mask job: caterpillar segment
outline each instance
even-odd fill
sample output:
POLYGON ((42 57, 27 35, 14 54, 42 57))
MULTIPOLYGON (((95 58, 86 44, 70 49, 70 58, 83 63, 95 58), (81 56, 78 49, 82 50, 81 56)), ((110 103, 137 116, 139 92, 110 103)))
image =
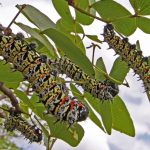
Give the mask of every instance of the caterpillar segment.
POLYGON ((36 142, 40 142, 42 139, 42 132, 36 125, 32 125, 24 119, 21 115, 21 114, 13 112, 13 113, 10 114, 8 118, 7 117, 4 123, 4 126, 6 130, 11 132, 15 130, 20 131, 23 136, 31 142, 29 143, 36 142))
POLYGON ((33 90, 39 94, 40 101, 44 104, 47 111, 52 114, 57 118, 57 120, 69 122, 67 123, 71 125, 76 122, 80 121, 84 121, 88 116, 89 111, 87 107, 81 102, 80 102, 76 99, 72 98, 64 89, 62 85, 57 82, 56 77, 50 67, 49 68, 45 62, 45 57, 42 56, 44 55, 40 55, 36 52, 36 48, 35 45, 31 43, 29 45, 23 38, 19 39, 18 37, 7 36, 1 35, 0 38, 0 54, 4 57, 5 61, 13 64, 14 68, 15 69, 19 71, 23 74, 25 80, 29 81, 33 88, 33 90))
POLYGON ((136 48, 136 45, 132 44, 130 44, 127 38, 122 38, 115 34, 114 28, 111 24, 107 24, 104 28, 104 34, 103 32, 104 40, 106 42, 107 42, 110 48, 114 49, 115 52, 121 56, 124 61, 128 64, 128 66, 134 70, 135 74, 138 74, 140 79, 143 80, 144 85, 145 89, 145 91, 150 91, 150 65, 148 63, 148 59, 142 55, 142 51, 138 51, 136 48))
POLYGON ((52 61, 50 59, 48 62, 53 69, 56 70, 57 74, 66 74, 67 77, 69 77, 75 81, 79 81, 76 83, 81 86, 84 90, 85 91, 91 93, 93 96, 94 97, 99 99, 103 101, 106 100, 113 100, 116 95, 117 95, 119 91, 118 86, 114 83, 108 80, 103 81, 99 81, 95 79, 93 79, 83 71, 80 68, 80 67, 73 63, 70 59, 65 56, 65 57, 60 58, 56 58, 56 59, 52 61))

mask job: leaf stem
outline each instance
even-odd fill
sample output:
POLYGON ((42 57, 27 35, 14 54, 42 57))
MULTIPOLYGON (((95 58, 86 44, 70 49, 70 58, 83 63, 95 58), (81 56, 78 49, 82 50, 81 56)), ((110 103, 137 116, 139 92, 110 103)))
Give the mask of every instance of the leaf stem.
POLYGON ((108 22, 103 19, 92 14, 91 14, 84 10, 74 5, 71 5, 71 6, 80 12, 93 18, 105 23, 106 23, 108 22))
POLYGON ((18 12, 10 23, 6 29, 6 30, 10 28, 10 26, 14 23, 16 19, 22 11, 26 6, 26 4, 23 4, 19 11, 18 12))
POLYGON ((99 68, 98 68, 94 65, 93 65, 98 71, 104 74, 106 78, 111 80, 112 81, 118 84, 119 85, 123 85, 128 87, 128 84, 120 82, 120 81, 115 79, 111 77, 105 72, 99 68))

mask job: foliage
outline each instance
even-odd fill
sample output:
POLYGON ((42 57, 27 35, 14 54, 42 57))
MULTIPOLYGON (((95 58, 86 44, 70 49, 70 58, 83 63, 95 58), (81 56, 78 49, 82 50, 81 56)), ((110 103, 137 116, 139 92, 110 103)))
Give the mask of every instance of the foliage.
MULTIPOLYGON (((134 10, 134 14, 133 14, 123 6, 112 0, 101 0, 96 2, 95 0, 87 0, 83 1, 77 0, 69 0, 69 5, 67 0, 52 0, 54 7, 60 16, 60 19, 55 23, 39 10, 29 4, 23 9, 22 13, 31 23, 35 25, 35 29, 22 23, 14 23, 26 32, 31 35, 31 39, 38 42, 41 48, 37 50, 51 58, 56 58, 58 53, 62 56, 65 54, 83 70, 90 76, 99 80, 103 80, 107 76, 118 84, 122 85, 129 70, 128 65, 118 58, 116 59, 110 72, 110 74, 108 74, 102 58, 99 58, 96 63, 95 69, 94 70, 93 65, 85 54, 86 52, 84 38, 87 37, 93 42, 97 44, 101 44, 101 40, 97 36, 90 33, 85 33, 83 25, 90 26, 94 20, 98 19, 99 21, 113 24, 118 33, 128 36, 133 34, 138 27, 145 33, 150 33, 150 19, 145 16, 150 15, 150 2, 143 0, 129 0, 134 10), (75 16, 74 18, 70 9, 72 6, 75 10, 75 16), (96 12, 98 13, 100 17, 96 17, 96 12), (51 41, 53 41, 55 45, 53 45, 51 41)), ((121 98, 117 96, 112 103, 108 101, 101 104, 98 99, 94 99, 89 93, 82 93, 71 83, 71 90, 74 96, 78 97, 82 101, 88 106, 90 111, 89 118, 100 128, 106 133, 111 134, 112 130, 113 129, 130 136, 135 136, 135 131, 133 123, 125 104, 121 98), (102 118, 102 122, 99 118, 99 114, 102 118), (95 112, 99 113, 98 116, 95 112)), ((19 73, 11 73, 8 68, 8 65, 3 65, 0 61, 0 67, 4 76, 0 76, 0 80, 4 82, 9 87, 14 89, 16 95, 21 101, 21 109, 29 108, 38 116, 48 124, 48 128, 42 125, 41 126, 46 138, 48 138, 50 132, 52 137, 58 138, 63 140, 72 146, 77 146, 80 142, 84 135, 84 131, 81 125, 77 124, 68 129, 65 123, 59 123, 55 125, 53 124, 54 118, 50 116, 44 116, 43 113, 45 109, 42 104, 37 103, 38 99, 36 95, 34 95, 30 98, 23 92, 17 89, 22 77, 19 73), (9 79, 11 74, 11 80, 9 79)), ((21 5, 17 5, 17 9, 21 9, 21 5)))

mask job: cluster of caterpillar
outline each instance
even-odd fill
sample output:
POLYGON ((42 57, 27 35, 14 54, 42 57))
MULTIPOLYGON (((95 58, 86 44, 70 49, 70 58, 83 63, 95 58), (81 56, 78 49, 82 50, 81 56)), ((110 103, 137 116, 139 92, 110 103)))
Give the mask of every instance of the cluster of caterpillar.
POLYGON ((52 68, 59 74, 66 74, 68 78, 69 77, 75 81, 79 81, 75 84, 81 85, 84 90, 85 91, 91 93, 93 97, 97 98, 103 101, 106 100, 113 100, 114 98, 118 93, 119 92, 118 85, 117 85, 109 80, 99 81, 95 79, 93 79, 83 71, 80 67, 73 63, 70 59, 65 56, 65 57, 60 58, 56 58, 56 59, 52 61, 48 61, 48 65, 49 63, 51 67, 52 68))
POLYGON ((130 44, 127 38, 123 38, 123 39, 115 34, 114 28, 111 24, 107 24, 104 28, 104 32, 103 35, 104 37, 104 41, 107 42, 110 48, 114 49, 115 52, 121 56, 123 60, 127 63, 129 67, 133 69, 135 73, 139 75, 140 79, 143 80, 144 86, 146 91, 150 91, 150 66, 148 62, 148 58, 147 57, 143 57, 142 52, 143 51, 139 51, 136 49, 136 45, 134 45, 130 44))
POLYGON ((40 100, 44 105, 48 113, 50 113, 55 116, 57 120, 62 121, 66 121, 70 125, 76 122, 83 121, 88 117, 89 110, 88 109, 82 102, 78 101, 75 97, 71 97, 64 89, 62 85, 57 83, 55 75, 54 76, 52 72, 45 62, 45 58, 44 58, 37 53, 36 50, 35 44, 31 43, 27 43, 24 38, 21 34, 16 35, 15 37, 11 36, 7 36, 2 34, 0 36, 0 56, 3 56, 4 60, 7 62, 12 64, 14 69, 19 71, 23 73, 24 79, 28 81, 32 86, 34 91, 38 93, 40 100))
POLYGON ((11 132, 15 130, 20 131, 23 136, 31 142, 29 143, 36 142, 40 142, 42 139, 42 133, 40 129, 35 125, 32 125, 23 118, 20 113, 16 113, 15 111, 11 111, 10 115, 8 116, 10 117, 7 117, 4 123, 4 126, 6 130, 11 132))

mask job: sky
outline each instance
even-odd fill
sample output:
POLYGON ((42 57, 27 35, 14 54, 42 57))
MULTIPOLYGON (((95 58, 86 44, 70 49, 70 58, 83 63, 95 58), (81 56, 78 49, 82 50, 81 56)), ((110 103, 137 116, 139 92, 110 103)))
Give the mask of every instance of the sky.
MULTIPOLYGON (((60 140, 55 143, 53 150, 62 150, 62 148, 66 150, 98 150, 125 150, 129 149, 136 150, 149 150, 150 144, 150 118, 150 105, 143 88, 142 87, 142 82, 137 80, 137 76, 133 76, 133 70, 130 70, 127 76, 127 80, 130 84, 130 88, 122 86, 119 87, 120 90, 119 95, 124 101, 127 107, 135 125, 136 135, 134 138, 113 130, 112 135, 108 135, 103 132, 93 123, 88 119, 84 122, 81 123, 85 131, 85 134, 80 144, 76 148, 71 147, 67 144, 60 140)), ((16 4, 30 4, 36 7, 48 16, 55 22, 59 19, 59 16, 53 7, 50 0, 9 0, 0 0, 1 5, 0 6, 0 21, 3 25, 7 26, 18 11, 15 7, 16 4)), ((144 33, 138 29, 133 35, 129 37, 131 43, 135 43, 138 39, 140 41, 141 47, 143 51, 144 56, 149 56, 150 54, 149 45, 150 35, 144 33)), ((105 51, 107 50, 96 50, 96 54, 95 57, 98 58, 102 56, 109 72, 116 57, 112 56, 115 54, 113 50, 105 51)), ((44 146, 34 143, 29 145, 28 142, 23 140, 20 138, 14 140, 16 144, 24 150, 29 150, 33 149, 40 150, 45 150, 44 146)), ((104 24, 95 20, 91 26, 84 27, 85 32, 95 34, 99 36, 102 39, 100 35, 103 31, 104 24)), ((122 4, 132 12, 134 12, 128 1, 122 0, 115 0, 122 4)), ((21 14, 16 21, 21 22, 28 25, 31 25, 21 14)), ((22 30, 14 25, 13 24, 12 28, 15 33, 19 32, 22 30)), ((91 52, 90 50, 87 51, 87 55, 91 60, 91 52)), ((108 48, 107 44, 102 45, 102 49, 108 48)), ((86 46, 90 45, 89 40, 85 41, 86 46)))

